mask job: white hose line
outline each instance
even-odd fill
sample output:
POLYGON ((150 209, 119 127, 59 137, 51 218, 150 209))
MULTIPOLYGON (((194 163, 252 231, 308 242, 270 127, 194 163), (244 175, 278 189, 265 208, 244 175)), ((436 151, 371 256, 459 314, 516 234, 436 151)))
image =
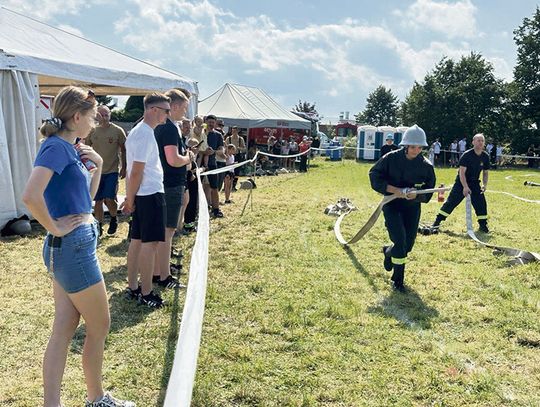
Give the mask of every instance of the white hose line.
MULTIPOLYGON (((379 204, 368 220, 356 234, 348 241, 343 238, 341 231, 341 222, 351 211, 347 212, 339 216, 334 225, 334 232, 337 239, 341 244, 346 246, 357 242, 363 238, 366 234, 374 225, 379 217, 382 210, 383 206, 395 199, 400 198, 398 195, 385 195, 379 204)), ((450 190, 449 186, 444 188, 436 188, 415 191, 417 195, 446 191, 450 190)))
POLYGON ((164 407, 187 407, 191 406, 191 400, 197 366, 197 362, 200 345, 206 293, 208 268, 209 224, 209 216, 206 198, 202 185, 199 171, 197 171, 198 189, 198 202, 199 208, 197 230, 195 244, 192 251, 189 274, 189 280, 178 339, 172 368, 164 403, 164 407))
POLYGON ((476 237, 472 224, 472 207, 470 195, 466 196, 466 220, 467 232, 468 236, 472 238, 476 242, 484 246, 488 247, 512 257, 511 264, 524 264, 530 262, 540 262, 540 255, 534 252, 529 252, 518 249, 501 246, 492 245, 487 243, 483 242, 476 237))
POLYGON ((540 200, 532 200, 520 197, 516 195, 512 194, 508 192, 491 190, 487 190, 486 192, 493 193, 504 194, 519 200, 529 203, 533 203, 540 204, 540 200))

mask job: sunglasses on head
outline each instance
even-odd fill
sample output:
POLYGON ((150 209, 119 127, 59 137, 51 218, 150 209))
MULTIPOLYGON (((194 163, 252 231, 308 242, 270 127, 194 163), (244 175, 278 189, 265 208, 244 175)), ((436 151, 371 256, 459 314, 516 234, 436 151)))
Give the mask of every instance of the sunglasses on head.
POLYGON ((93 91, 89 89, 87 95, 86 100, 96 100, 96 96, 94 92, 93 91))

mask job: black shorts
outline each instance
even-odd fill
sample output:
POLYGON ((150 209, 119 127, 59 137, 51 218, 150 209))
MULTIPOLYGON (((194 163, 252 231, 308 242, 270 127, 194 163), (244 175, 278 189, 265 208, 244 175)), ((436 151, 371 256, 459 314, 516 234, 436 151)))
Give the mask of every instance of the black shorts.
POLYGON ((131 238, 140 240, 144 243, 149 242, 165 242, 165 228, 166 210, 164 193, 156 193, 151 195, 135 197, 135 209, 132 220, 131 238))
MULTIPOLYGON (((212 175, 208 175, 207 178, 211 189, 217 189, 218 187, 219 180, 218 177, 219 174, 214 174, 212 175)), ((209 164, 208 169, 208 170, 212 170, 217 169, 217 166, 210 166, 209 164)))
POLYGON ((179 217, 183 203, 183 200, 185 188, 182 184, 181 186, 178 186, 169 188, 165 188, 166 215, 166 227, 176 229, 178 223, 179 217))

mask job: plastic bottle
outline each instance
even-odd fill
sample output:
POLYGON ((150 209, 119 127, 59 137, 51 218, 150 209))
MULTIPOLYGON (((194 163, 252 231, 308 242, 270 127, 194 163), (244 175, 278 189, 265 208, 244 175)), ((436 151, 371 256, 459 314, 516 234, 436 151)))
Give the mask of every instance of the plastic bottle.
MULTIPOLYGON (((439 191, 438 194, 438 202, 444 202, 444 191, 439 191)), ((440 184, 439 188, 444 188, 444 184, 440 184)))
POLYGON ((88 171, 91 172, 95 171, 97 169, 97 165, 94 162, 87 158, 83 157, 81 157, 80 147, 80 143, 76 143, 78 144, 75 144, 75 148, 78 153, 82 163, 83 163, 88 171))

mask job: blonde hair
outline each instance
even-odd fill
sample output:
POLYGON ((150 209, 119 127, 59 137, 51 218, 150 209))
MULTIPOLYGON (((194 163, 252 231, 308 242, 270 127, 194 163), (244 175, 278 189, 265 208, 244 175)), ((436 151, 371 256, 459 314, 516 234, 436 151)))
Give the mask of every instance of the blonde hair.
POLYGON ((68 86, 61 89, 61 90, 55 98, 53 103, 52 112, 53 118, 47 121, 40 127, 40 132, 44 138, 46 138, 62 130, 70 130, 66 124, 75 114, 79 112, 83 114, 95 108, 97 103, 94 94, 91 90, 73 86, 68 86))
POLYGON ((165 97, 166 96, 170 99, 170 103, 176 103, 189 102, 189 98, 185 93, 180 90, 176 89, 171 89, 165 93, 165 97))

